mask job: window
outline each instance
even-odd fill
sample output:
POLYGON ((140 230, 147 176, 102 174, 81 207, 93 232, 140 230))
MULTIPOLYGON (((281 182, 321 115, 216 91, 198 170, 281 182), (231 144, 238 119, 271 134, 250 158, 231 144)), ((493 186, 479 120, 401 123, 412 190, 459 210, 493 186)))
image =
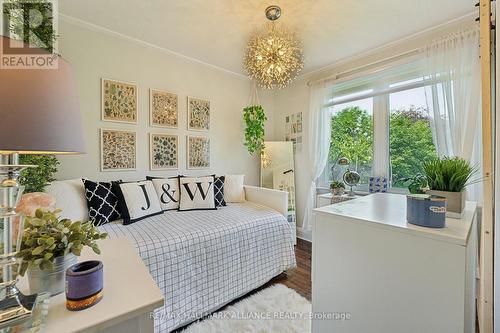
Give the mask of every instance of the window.
POLYGON ((341 179, 343 174, 347 170, 347 166, 341 166, 336 163, 340 157, 347 157, 351 163, 350 168, 355 170, 361 175, 360 186, 367 187, 369 178, 372 173, 373 141, 373 97, 336 105, 331 108, 332 117, 331 121, 332 137, 331 141, 327 169, 329 170, 328 179, 341 179))
POLYGON ((343 173, 348 169, 357 171, 361 177, 360 184, 355 188, 359 191, 368 191, 369 177, 373 175, 388 177, 391 188, 404 187, 399 180, 419 173, 421 162, 437 156, 430 121, 432 106, 429 85, 434 83, 421 74, 422 65, 419 61, 381 71, 374 74, 335 85, 330 102, 326 105, 331 115, 331 138, 328 164, 318 183, 326 187, 332 180, 341 180, 343 173), (350 161, 349 167, 337 164, 340 157, 347 157, 350 161))
POLYGON ((429 121, 429 112, 431 111, 427 105, 425 91, 424 87, 420 87, 390 94, 390 111, 389 142, 390 166, 390 175, 392 186, 402 186, 397 181, 404 178, 413 176, 421 172, 420 167, 421 162, 437 157, 437 153, 433 142, 431 129, 429 121))

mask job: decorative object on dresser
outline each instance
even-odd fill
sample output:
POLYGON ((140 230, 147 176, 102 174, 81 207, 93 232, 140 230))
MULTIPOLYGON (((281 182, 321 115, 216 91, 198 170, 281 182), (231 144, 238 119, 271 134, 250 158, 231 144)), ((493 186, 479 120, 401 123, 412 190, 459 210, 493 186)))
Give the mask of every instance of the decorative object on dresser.
POLYGON ((150 126, 157 127, 178 128, 178 97, 176 94, 161 90, 155 89, 150 89, 150 126))
POLYGON ((63 292, 65 288, 65 272, 67 268, 76 263, 76 256, 80 255, 84 245, 92 248, 95 253, 100 254, 99 248, 96 241, 107 237, 107 233, 100 233, 91 221, 85 222, 78 221, 74 222, 68 219, 59 218, 60 210, 46 211, 38 209, 34 216, 27 216, 25 228, 18 257, 23 258, 19 274, 23 276, 27 270, 31 292, 39 293, 43 291, 49 291, 53 296, 63 292))
POLYGON ((333 196, 339 196, 343 195, 345 188, 344 182, 334 181, 330 184, 330 190, 333 196))
POLYGON ((163 178, 156 178, 147 176, 146 179, 152 181, 160 202, 161 209, 164 211, 174 210, 178 210, 179 206, 180 195, 179 184, 179 177, 163 178))
POLYGON ((450 217, 460 217, 465 206, 466 193, 465 192, 466 186, 472 183, 471 177, 478 172, 478 168, 471 166, 469 162, 462 158, 456 157, 442 157, 422 164, 429 188, 426 192, 429 194, 445 197, 447 198, 447 215, 450 217))
POLYGON ((246 125, 245 130, 245 141, 244 145, 246 146, 248 151, 251 155, 257 153, 261 153, 264 147, 265 127, 265 122, 267 119, 263 107, 260 105, 253 105, 243 108, 243 119, 246 125))
POLYGON ((343 180, 350 188, 350 190, 348 194, 349 196, 354 197, 355 195, 353 188, 354 187, 360 182, 360 175, 355 171, 351 170, 347 170, 343 175, 343 180))
POLYGON ((416 225, 433 228, 445 228, 446 208, 446 198, 433 195, 423 194, 412 194, 407 196, 407 205, 406 209, 407 213, 407 222, 416 225))
MULTIPOLYGON (((30 317, 37 303, 36 294, 28 297, 21 294, 16 287, 16 271, 19 267, 19 262, 14 258, 20 247, 19 241, 22 236, 23 214, 14 212, 24 189, 18 182, 20 172, 28 166, 19 164, 19 154, 47 154, 51 155, 80 153, 85 151, 78 97, 72 71, 68 63, 60 57, 57 60, 57 68, 44 70, 24 68, 18 69, 0 70, 0 99, 1 103, 0 140, 0 203, 0 226, 4 232, 0 240, 0 254, 2 258, 2 284, 0 288, 0 326, 7 326, 14 322, 30 317)), ((0 35, 0 44, 15 47, 26 47, 21 43, 0 35)), ((33 52, 45 51, 32 49, 33 52)))
POLYGON ((137 100, 137 87, 135 84, 126 82, 118 81, 103 78, 101 79, 102 89, 102 120, 105 121, 119 122, 136 124, 138 123, 137 100))
POLYGON ((144 181, 123 183, 113 182, 112 185, 113 191, 116 195, 118 199, 118 206, 124 225, 131 224, 151 216, 157 215, 162 213, 160 202, 156 191, 152 181, 144 181))
POLYGON ((107 129, 101 129, 101 171, 113 171, 136 170, 136 132, 134 131, 107 129))
POLYGON ((118 206, 118 197, 112 186, 112 182, 96 182, 85 179, 82 179, 85 191, 84 193, 87 203, 88 210, 87 219, 90 219, 97 226, 122 218, 118 206))
POLYGON ((179 177, 180 198, 179 211, 202 210, 213 210, 217 209, 215 204, 214 193, 214 176, 206 176, 204 177, 197 177, 193 178, 185 177, 179 177))
POLYGON ((95 305, 103 299, 103 265, 101 261, 95 260, 89 260, 73 265, 66 270, 66 308, 71 311, 80 311, 95 305))
POLYGON ((469 333, 475 332, 476 312, 476 273, 478 248, 476 202, 467 202, 463 219, 446 218, 446 229, 425 228, 406 223, 406 196, 392 193, 375 193, 363 197, 314 210, 312 265, 312 313, 328 313, 342 311, 351 314, 350 320, 324 320, 312 318, 312 333, 334 332, 351 333, 423 332, 432 333, 454 332, 469 333), (335 254, 335 264, 332 264, 332 254, 335 254))
POLYGON ((210 131, 210 101, 203 99, 196 98, 192 97, 188 97, 187 100, 188 115, 187 120, 188 126, 188 130, 197 131, 210 131))
POLYGON ((386 193, 388 189, 388 181, 387 177, 375 177, 371 176, 370 178, 369 176, 369 193, 386 193))
POLYGON ((210 144, 210 138, 203 136, 187 136, 187 169, 206 169, 210 168, 210 151, 211 153, 210 144))
POLYGON ((178 169, 178 157, 179 141, 177 135, 161 134, 150 133, 150 170, 159 170, 178 169))
POLYGON ((425 190, 428 189, 427 180, 426 176, 422 174, 419 173, 411 177, 408 177, 400 179, 395 182, 395 185, 399 185, 407 187, 410 193, 413 194, 421 194, 425 193, 425 190))

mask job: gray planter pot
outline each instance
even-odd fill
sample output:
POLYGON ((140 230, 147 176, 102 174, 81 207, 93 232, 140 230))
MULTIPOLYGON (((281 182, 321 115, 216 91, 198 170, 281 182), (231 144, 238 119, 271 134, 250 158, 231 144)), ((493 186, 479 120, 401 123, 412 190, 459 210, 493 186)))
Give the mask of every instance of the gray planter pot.
POLYGON ((31 293, 50 292, 52 296, 59 294, 65 291, 65 277, 66 269, 77 263, 77 257, 72 254, 68 254, 68 255, 55 258, 53 270, 41 270, 37 268, 29 268, 27 272, 30 289, 31 293))
POLYGON ((339 196, 343 195, 345 190, 344 188, 336 188, 334 189, 330 189, 330 190, 332 194, 332 195, 339 196))
POLYGON ((431 190, 427 190, 427 194, 435 195, 439 196, 446 197, 447 201, 447 211, 456 214, 462 214, 465 206, 465 202, 466 194, 465 190, 461 192, 453 192, 443 191, 431 190))

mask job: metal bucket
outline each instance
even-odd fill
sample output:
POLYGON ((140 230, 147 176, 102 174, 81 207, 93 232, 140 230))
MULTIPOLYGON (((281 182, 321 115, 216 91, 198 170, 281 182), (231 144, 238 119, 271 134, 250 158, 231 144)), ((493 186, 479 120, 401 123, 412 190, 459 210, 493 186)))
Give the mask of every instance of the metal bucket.
POLYGON ((72 254, 68 254, 68 255, 55 258, 53 270, 41 270, 38 268, 29 268, 27 272, 30 289, 31 293, 50 292, 52 297, 65 291, 65 275, 67 268, 77 263, 77 257, 72 254))

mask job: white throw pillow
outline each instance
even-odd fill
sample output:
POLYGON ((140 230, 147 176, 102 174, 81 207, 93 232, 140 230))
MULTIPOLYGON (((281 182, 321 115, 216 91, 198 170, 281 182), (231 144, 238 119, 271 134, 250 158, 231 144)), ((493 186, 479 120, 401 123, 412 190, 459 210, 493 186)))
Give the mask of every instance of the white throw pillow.
POLYGON ((150 216, 161 214, 162 212, 159 200, 155 189, 153 185, 152 181, 138 181, 140 182, 120 183, 113 183, 114 188, 118 198, 118 202, 123 220, 123 224, 125 225, 133 223, 150 216))
POLYGON ((80 177, 79 179, 75 179, 60 181, 53 181, 44 191, 56 198, 56 208, 62 209, 61 217, 70 219, 74 221, 81 221, 85 222, 89 220, 89 215, 86 198, 85 197, 85 189, 80 177))
POLYGON ((177 176, 173 178, 163 179, 152 179, 153 184, 159 199, 161 207, 163 211, 173 210, 177 210, 179 207, 179 201, 180 197, 179 188, 179 180, 177 176))
POLYGON ((224 183, 224 198, 227 203, 236 203, 245 202, 245 194, 243 184, 244 186, 244 175, 226 175, 224 183))
POLYGON ((179 177, 180 196, 179 211, 200 210, 213 210, 218 209, 215 207, 214 192, 214 176, 208 176, 206 177, 197 177, 193 178, 183 177, 179 177))

